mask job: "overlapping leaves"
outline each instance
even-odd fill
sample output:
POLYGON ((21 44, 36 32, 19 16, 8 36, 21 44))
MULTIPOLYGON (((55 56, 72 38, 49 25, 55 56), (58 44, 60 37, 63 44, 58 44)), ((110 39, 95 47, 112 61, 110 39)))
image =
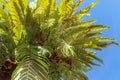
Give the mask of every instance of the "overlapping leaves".
POLYGON ((84 75, 84 71, 85 72, 92 68, 92 64, 98 66, 98 64, 94 63, 93 60, 96 60, 102 63, 104 62, 96 56, 95 53, 96 50, 100 50, 103 48, 107 47, 111 44, 118 44, 114 42, 114 38, 101 37, 102 32, 98 32, 101 30, 105 30, 109 28, 108 26, 99 25, 93 24, 97 21, 96 20, 92 20, 84 22, 83 23, 82 19, 85 15, 89 15, 88 13, 90 9, 94 7, 98 1, 98 0, 86 7, 77 12, 76 11, 77 8, 82 4, 83 0, 63 0, 58 4, 56 4, 57 0, 35 0, 34 2, 30 2, 27 0, 0 0, 1 3, 0 8, 0 35, 2 35, 2 39, 1 37, 2 42, 0 45, 4 45, 7 49, 7 53, 10 53, 7 58, 14 58, 16 62, 17 66, 12 75, 12 80, 23 80, 27 79, 34 80, 58 80, 62 78, 68 80, 72 80, 76 79, 81 80, 85 80, 89 79, 84 75))

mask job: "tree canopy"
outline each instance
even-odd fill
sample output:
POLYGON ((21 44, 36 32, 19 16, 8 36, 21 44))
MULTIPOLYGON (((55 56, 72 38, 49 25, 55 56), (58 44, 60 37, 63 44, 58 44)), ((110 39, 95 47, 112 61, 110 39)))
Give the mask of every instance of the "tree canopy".
POLYGON ((76 9, 82 4, 83 0, 63 0, 58 4, 55 3, 59 0, 34 0, 34 2, 30 2, 27 0, 0 0, 0 55, 0 79, 4 79, 1 77, 5 77, 5 74, 10 75, 10 80, 58 80, 62 79, 67 80, 88 80, 87 76, 84 73, 92 69, 92 65, 96 66, 100 66, 97 64, 92 60, 96 60, 102 63, 104 62, 95 55, 97 50, 102 50, 102 48, 105 48, 112 44, 114 44, 118 45, 113 38, 103 37, 102 36, 100 30, 105 30, 109 28, 109 26, 105 26, 100 24, 95 24, 96 20, 82 21, 84 20, 82 20, 84 16, 90 16, 89 12, 91 8, 95 6, 98 1, 98 0, 92 3, 86 7, 81 9, 81 10, 76 12, 76 9))

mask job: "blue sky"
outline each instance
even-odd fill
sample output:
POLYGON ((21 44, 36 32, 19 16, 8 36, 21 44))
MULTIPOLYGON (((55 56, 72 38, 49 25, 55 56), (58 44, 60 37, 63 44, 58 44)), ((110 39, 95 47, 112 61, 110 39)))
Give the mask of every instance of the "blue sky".
MULTIPOLYGON (((103 31, 103 36, 111 37, 116 39, 116 41, 120 43, 120 30, 119 32, 120 28, 119 26, 120 22, 120 0, 99 0, 99 3, 88 13, 91 13, 91 17, 85 19, 88 19, 86 20, 96 19, 98 20, 97 24, 102 24, 110 26, 111 28, 105 31, 103 31)), ((86 73, 89 78, 89 80, 120 80, 120 47, 113 45, 111 45, 111 46, 97 53, 97 57, 98 55, 104 62, 105 63, 98 67, 93 67, 93 70, 90 71, 86 73)), ((84 0, 84 1, 81 7, 84 7, 88 5, 92 2, 96 0, 84 0)), ((29 0, 32 1, 34 0, 29 0)))
MULTIPOLYGON (((120 0, 99 0, 99 3, 88 13, 91 13, 91 17, 86 19, 89 19, 87 20, 92 19, 96 19, 99 21, 96 23, 101 24, 102 24, 110 26, 111 28, 105 31, 103 31, 103 36, 111 37, 116 38, 116 41, 120 43, 120 25, 119 27, 120 19, 120 0)), ((87 74, 89 78, 89 80, 120 80, 120 47, 113 45, 111 45, 111 46, 97 53, 97 57, 98 56, 104 61, 104 65, 103 63, 100 67, 94 67, 92 68, 94 69, 87 73, 87 74)), ((83 5, 82 3, 82 7, 87 5, 96 0, 84 0, 83 5)))

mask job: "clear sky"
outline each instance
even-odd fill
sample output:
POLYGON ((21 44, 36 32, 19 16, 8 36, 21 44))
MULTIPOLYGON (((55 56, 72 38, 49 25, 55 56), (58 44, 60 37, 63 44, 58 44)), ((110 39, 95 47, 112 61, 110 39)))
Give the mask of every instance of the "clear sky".
MULTIPOLYGON (((116 41, 120 43, 120 25, 119 27, 120 21, 120 0, 99 0, 99 3, 90 11, 91 15, 91 17, 87 19, 96 19, 99 21, 96 23, 100 24, 109 25, 111 28, 106 31, 103 32, 103 34, 104 36, 116 38, 116 41)), ((97 53, 97 57, 98 56, 104 61, 104 65, 103 63, 100 67, 94 67, 92 68, 94 69, 87 73, 87 74, 89 78, 89 80, 120 80, 120 47, 113 45, 97 53)), ((96 0, 84 0, 83 5, 82 3, 82 7, 87 5, 96 0)))
MULTIPOLYGON (((89 12, 91 13, 91 17, 86 19, 88 19, 88 20, 92 19, 96 19, 99 21, 96 23, 101 24, 102 24, 110 26, 111 28, 106 31, 103 32, 103 34, 104 36, 116 38, 116 41, 120 43, 120 25, 119 27, 120 21, 120 0, 99 0, 99 3, 89 12)), ((105 63, 98 67, 94 67, 92 68, 94 69, 89 72, 87 74, 89 78, 89 80, 120 80, 120 47, 113 45, 111 45, 111 46, 97 53, 97 57, 98 55, 104 62, 105 63)), ((96 0, 84 0, 84 1, 81 7, 86 6, 92 2, 96 0)), ((29 1, 34 1, 32 0, 31 0, 29 1)))

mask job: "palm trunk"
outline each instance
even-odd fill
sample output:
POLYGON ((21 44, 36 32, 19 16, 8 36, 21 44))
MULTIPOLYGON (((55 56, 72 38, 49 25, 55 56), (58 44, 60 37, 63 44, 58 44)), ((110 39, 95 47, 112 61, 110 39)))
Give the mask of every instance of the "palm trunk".
POLYGON ((16 67, 16 66, 15 62, 9 61, 5 61, 0 68, 0 80, 11 80, 11 76, 13 71, 16 67))

